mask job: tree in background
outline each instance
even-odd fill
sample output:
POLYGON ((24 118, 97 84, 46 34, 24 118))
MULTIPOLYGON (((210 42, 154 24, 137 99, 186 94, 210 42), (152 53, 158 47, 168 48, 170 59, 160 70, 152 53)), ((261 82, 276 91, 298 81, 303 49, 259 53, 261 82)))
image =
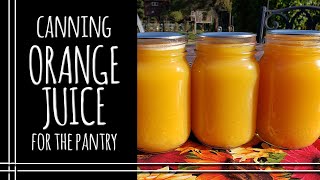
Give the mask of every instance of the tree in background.
MULTIPOLYGON (((235 31, 241 31, 252 32, 256 33, 261 20, 261 10, 262 6, 267 6, 268 0, 170 0, 170 6, 168 9, 164 9, 162 15, 158 18, 158 22, 171 21, 181 23, 181 21, 187 22, 190 15, 191 11, 198 10, 202 10, 207 11, 213 15, 213 22, 214 26, 213 30, 217 31, 219 20, 219 12, 226 9, 229 13, 229 24, 231 21, 231 13, 234 18, 233 23, 235 31)), ((277 9, 284 8, 292 6, 309 5, 320 6, 320 0, 269 0, 269 9, 277 9)), ((299 16, 294 24, 294 29, 304 29, 307 27, 305 25, 308 21, 306 17, 299 16)), ((144 17, 143 0, 137 0, 138 13, 141 19, 144 17)), ((320 20, 320 13, 315 11, 315 12, 310 11, 312 15, 316 15, 320 20)), ((289 17, 293 17, 298 11, 293 11, 289 13, 289 17)), ((184 30, 187 31, 191 29, 186 27, 186 23, 185 24, 184 30)), ((281 17, 275 17, 279 20, 281 17)), ((187 23, 189 27, 191 25, 187 23)), ((320 25, 316 27, 320 28, 320 25)))
POLYGON ((234 25, 235 31, 249 32, 253 32, 256 33, 258 26, 260 23, 261 13, 261 9, 263 5, 266 5, 266 0, 233 0, 232 6, 233 5, 232 13, 234 17, 234 25))
POLYGON ((145 31, 148 32, 152 30, 154 28, 150 25, 152 24, 146 23, 145 27, 145 31))
POLYGON ((226 4, 224 6, 229 14, 229 23, 228 21, 229 28, 232 24, 231 25, 232 17, 232 8, 233 4, 232 6, 232 0, 227 1, 223 2, 226 4))
POLYGON ((169 15, 170 19, 174 20, 174 22, 179 22, 184 19, 182 12, 180 11, 171 11, 169 15))
POLYGON ((156 20, 155 23, 153 25, 153 31, 159 31, 159 27, 160 25, 156 20))
POLYGON ((193 6, 192 7, 193 9, 191 10, 203 10, 207 11, 212 14, 213 19, 214 29, 216 31, 218 31, 219 23, 219 13, 222 11, 228 11, 229 13, 230 14, 232 10, 232 0, 189 0, 192 1, 193 6))
POLYGON ((231 18, 232 4, 232 0, 212 0, 212 4, 213 6, 212 11, 214 20, 215 30, 216 31, 218 31, 219 21, 219 12, 226 10, 229 14, 229 27, 231 24, 231 18))
POLYGON ((189 32, 191 27, 189 21, 186 21, 184 25, 184 31, 188 33, 189 32))
MULTIPOLYGON (((262 6, 267 6, 268 0, 233 0, 233 8, 232 13, 233 11, 235 31, 243 31, 252 32, 256 33, 261 20, 261 11, 262 6)), ((286 8, 292 6, 311 5, 316 6, 320 6, 320 0, 270 0, 269 3, 269 9, 277 9, 286 8)), ((308 20, 305 16, 299 16, 294 23, 294 29, 306 29, 306 24, 308 20)), ((280 28, 284 27, 283 19, 280 19, 280 17, 273 17, 280 22, 280 28)), ((319 11, 310 11, 312 15, 317 15, 320 19, 320 15, 319 11)), ((292 18, 298 11, 289 12, 289 18, 292 18)))
MULTIPOLYGON (((320 0, 280 0, 276 1, 270 1, 269 8, 270 9, 278 9, 285 8, 293 6, 303 6, 301 5, 310 6, 320 6, 320 0)), ((309 22, 307 17, 302 14, 296 18, 293 24, 293 29, 306 29, 309 22)), ((318 11, 309 11, 311 16, 311 17, 316 16, 317 16, 318 19, 320 19, 320 12, 318 11)), ((288 13, 288 17, 291 18, 295 16, 298 11, 299 10, 293 10, 295 11, 291 11, 288 13)), ((276 21, 277 19, 280 23, 282 19, 279 18, 281 17, 276 17, 276 21)), ((283 23, 279 25, 282 27, 284 27, 284 23, 283 23)))
POLYGON ((174 30, 176 32, 180 31, 179 30, 179 24, 176 22, 175 21, 174 30))
POLYGON ((228 10, 226 11, 231 12, 232 8, 232 0, 171 0, 170 5, 170 11, 173 12, 180 12, 182 15, 182 17, 187 17, 190 15, 191 11, 200 10, 209 11, 207 12, 212 13, 214 21, 215 29, 216 30, 218 29, 219 23, 219 12, 223 10, 228 10))
POLYGON ((145 17, 144 10, 144 1, 142 0, 137 0, 137 12, 141 20, 145 17))

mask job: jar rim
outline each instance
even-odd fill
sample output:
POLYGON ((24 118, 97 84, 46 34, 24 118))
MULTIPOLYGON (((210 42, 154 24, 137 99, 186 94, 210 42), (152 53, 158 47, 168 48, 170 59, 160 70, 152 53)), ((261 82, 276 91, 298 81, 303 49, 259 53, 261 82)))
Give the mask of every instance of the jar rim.
POLYGON ((202 33, 197 36, 200 38, 245 38, 256 37, 256 34, 247 32, 205 32, 207 33, 202 33))
POLYGON ((314 30, 297 30, 287 29, 284 29, 280 30, 271 30, 267 31, 267 34, 274 35, 287 35, 294 36, 292 35, 297 36, 320 36, 320 31, 314 30))
POLYGON ((179 33, 169 32, 147 32, 143 33, 138 33, 137 37, 138 39, 138 47, 146 49, 155 50, 168 50, 179 49, 184 48, 187 41, 186 36, 179 33))
POLYGON ((137 36, 138 39, 166 39, 173 40, 180 39, 184 39, 187 37, 184 35, 179 33, 171 32, 146 32, 142 33, 138 33, 137 36))
POLYGON ((256 43, 256 34, 251 33, 247 32, 209 32, 198 35, 196 42, 199 43, 222 45, 242 45, 240 46, 247 45, 255 45, 256 43))

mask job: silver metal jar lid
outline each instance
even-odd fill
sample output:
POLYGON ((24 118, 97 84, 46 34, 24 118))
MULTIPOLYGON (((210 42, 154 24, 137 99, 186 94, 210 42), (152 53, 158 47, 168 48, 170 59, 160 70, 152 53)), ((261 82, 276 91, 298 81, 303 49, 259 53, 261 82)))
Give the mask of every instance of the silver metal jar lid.
POLYGON ((245 32, 206 32, 208 33, 203 33, 198 35, 198 37, 203 38, 246 38, 255 37, 256 35, 256 34, 245 32))
POLYGON ((170 32, 147 32, 143 33, 139 33, 137 34, 138 42, 138 47, 141 48, 145 49, 164 50, 179 49, 184 48, 187 41, 186 36, 178 33, 170 32))
POLYGON ((314 30, 294 30, 284 29, 282 30, 271 30, 267 31, 267 34, 274 35, 298 35, 315 36, 320 36, 320 31, 314 30))
POLYGON ((170 40, 179 39, 185 39, 186 37, 186 36, 179 33, 169 32, 146 32, 142 33, 138 33, 137 38, 140 39, 166 39, 170 40))

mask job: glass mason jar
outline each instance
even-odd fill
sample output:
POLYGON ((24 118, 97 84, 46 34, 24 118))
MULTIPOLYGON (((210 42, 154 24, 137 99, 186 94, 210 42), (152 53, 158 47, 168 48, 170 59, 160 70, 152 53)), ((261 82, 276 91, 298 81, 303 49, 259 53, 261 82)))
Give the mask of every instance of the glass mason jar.
POLYGON ((197 55, 194 63, 192 67, 192 105, 191 109, 192 119, 192 131, 199 141, 207 145, 219 148, 233 148, 244 144, 248 142, 254 137, 256 128, 256 112, 259 71, 258 64, 255 59, 256 34, 237 32, 219 32, 217 33, 203 33, 197 38, 196 51, 197 55))
POLYGON ((261 73, 259 93, 258 115, 257 124, 257 132, 260 138, 273 145, 284 148, 295 149, 306 147, 316 141, 320 135, 320 31, 294 30, 272 30, 267 33, 266 38, 266 43, 264 49, 265 53, 260 62, 261 73))
POLYGON ((190 133, 190 85, 191 81, 190 68, 185 58, 185 53, 186 37, 177 33, 163 32, 147 32, 138 34, 138 100, 138 113, 137 133, 138 149, 145 152, 157 153, 164 152, 175 149, 187 141, 190 133))

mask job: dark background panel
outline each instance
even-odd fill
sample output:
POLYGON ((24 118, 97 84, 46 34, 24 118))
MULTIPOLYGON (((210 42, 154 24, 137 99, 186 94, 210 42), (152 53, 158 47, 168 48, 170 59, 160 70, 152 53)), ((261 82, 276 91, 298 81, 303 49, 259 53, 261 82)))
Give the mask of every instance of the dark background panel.
POLYGON ((0 139, 1 145, 0 162, 7 162, 8 160, 8 1, 3 1, 1 5, 1 12, 2 14, 1 19, 3 23, 0 39, 1 45, 0 52, 2 56, 1 61, 0 81, 1 83, 2 100, 0 101, 1 113, 0 111, 1 116, 0 121, 0 139))
MULTIPOLYGON (((136 1, 130 2, 114 1, 110 2, 98 0, 88 1, 65 1, 61 0, 46 2, 38 0, 28 2, 17 0, 17 101, 17 162, 31 163, 36 162, 52 163, 75 162, 103 163, 110 162, 117 163, 136 162, 136 43, 136 1), (58 81, 63 54, 66 46, 70 46, 72 72, 74 76, 74 47, 78 46, 83 57, 86 58, 86 46, 91 45, 91 53, 97 44, 105 47, 98 52, 97 59, 97 76, 102 81, 100 72, 108 71, 108 79, 110 83, 110 47, 115 45, 119 47, 115 52, 115 60, 118 64, 115 69, 115 79, 120 81, 120 84, 102 86, 95 84, 91 76, 89 85, 85 84, 82 75, 79 70, 79 84, 68 84, 67 78, 63 78, 63 83, 57 85, 41 83, 37 86, 32 83, 29 73, 29 51, 32 45, 38 45, 44 55, 46 46, 54 48, 54 56, 52 62, 52 67, 58 81), (42 23, 46 23, 47 16, 59 16, 61 21, 66 16, 72 16, 75 21, 77 16, 94 16, 96 21, 98 17, 109 16, 107 26, 112 28, 111 33, 111 38, 47 38, 41 39, 37 37, 36 24, 39 16, 44 16, 42 23), (53 139, 55 133, 82 133, 117 133, 116 151, 55 151, 55 143, 50 143, 52 151, 31 151, 32 140, 32 133, 49 133, 53 139), (67 125, 63 127, 58 126, 54 121, 53 113, 51 110, 51 123, 46 131, 42 129, 46 121, 46 95, 42 87, 56 87, 57 93, 58 117, 63 120, 63 88, 77 87, 76 96, 77 121, 81 124, 75 126, 67 125), (88 86, 92 87, 94 91, 87 91, 85 98, 85 114, 88 121, 96 120, 97 116, 96 106, 97 100, 96 89, 100 87, 105 88, 101 95, 101 101, 104 105, 101 112, 101 120, 106 122, 106 126, 86 126, 82 124, 80 116, 80 90, 88 86)), ((18 177, 41 177, 55 176, 60 177, 100 177, 102 174, 60 174, 50 174, 18 173, 18 177)), ((68 122, 72 121, 71 93, 68 89, 68 122)), ((112 173, 104 177, 119 176, 124 178, 128 176, 136 177, 135 173, 112 173)), ((135 165, 116 167, 120 169, 136 169, 135 165)), ((46 24, 41 24, 40 32, 44 33, 46 29, 46 24)), ((34 55, 35 68, 37 60, 34 55)), ((42 74, 45 75, 45 68, 42 74)), ((45 76, 41 77, 45 81, 45 76)), ((46 165, 41 168, 46 169, 46 165)))
POLYGON ((67 180, 77 178, 80 176, 81 178, 79 179, 103 179, 107 180, 116 179, 132 179, 132 175, 129 173, 120 173, 122 174, 116 173, 105 173, 101 172, 97 173, 91 173, 81 172, 77 173, 63 172, 53 172, 55 173, 49 172, 43 172, 39 173, 29 172, 21 172, 17 174, 17 179, 23 179, 21 180, 28 179, 39 180, 48 179, 52 179, 67 180))
POLYGON ((8 174, 6 173, 0 173, 0 179, 6 180, 7 178, 8 180, 8 174))

